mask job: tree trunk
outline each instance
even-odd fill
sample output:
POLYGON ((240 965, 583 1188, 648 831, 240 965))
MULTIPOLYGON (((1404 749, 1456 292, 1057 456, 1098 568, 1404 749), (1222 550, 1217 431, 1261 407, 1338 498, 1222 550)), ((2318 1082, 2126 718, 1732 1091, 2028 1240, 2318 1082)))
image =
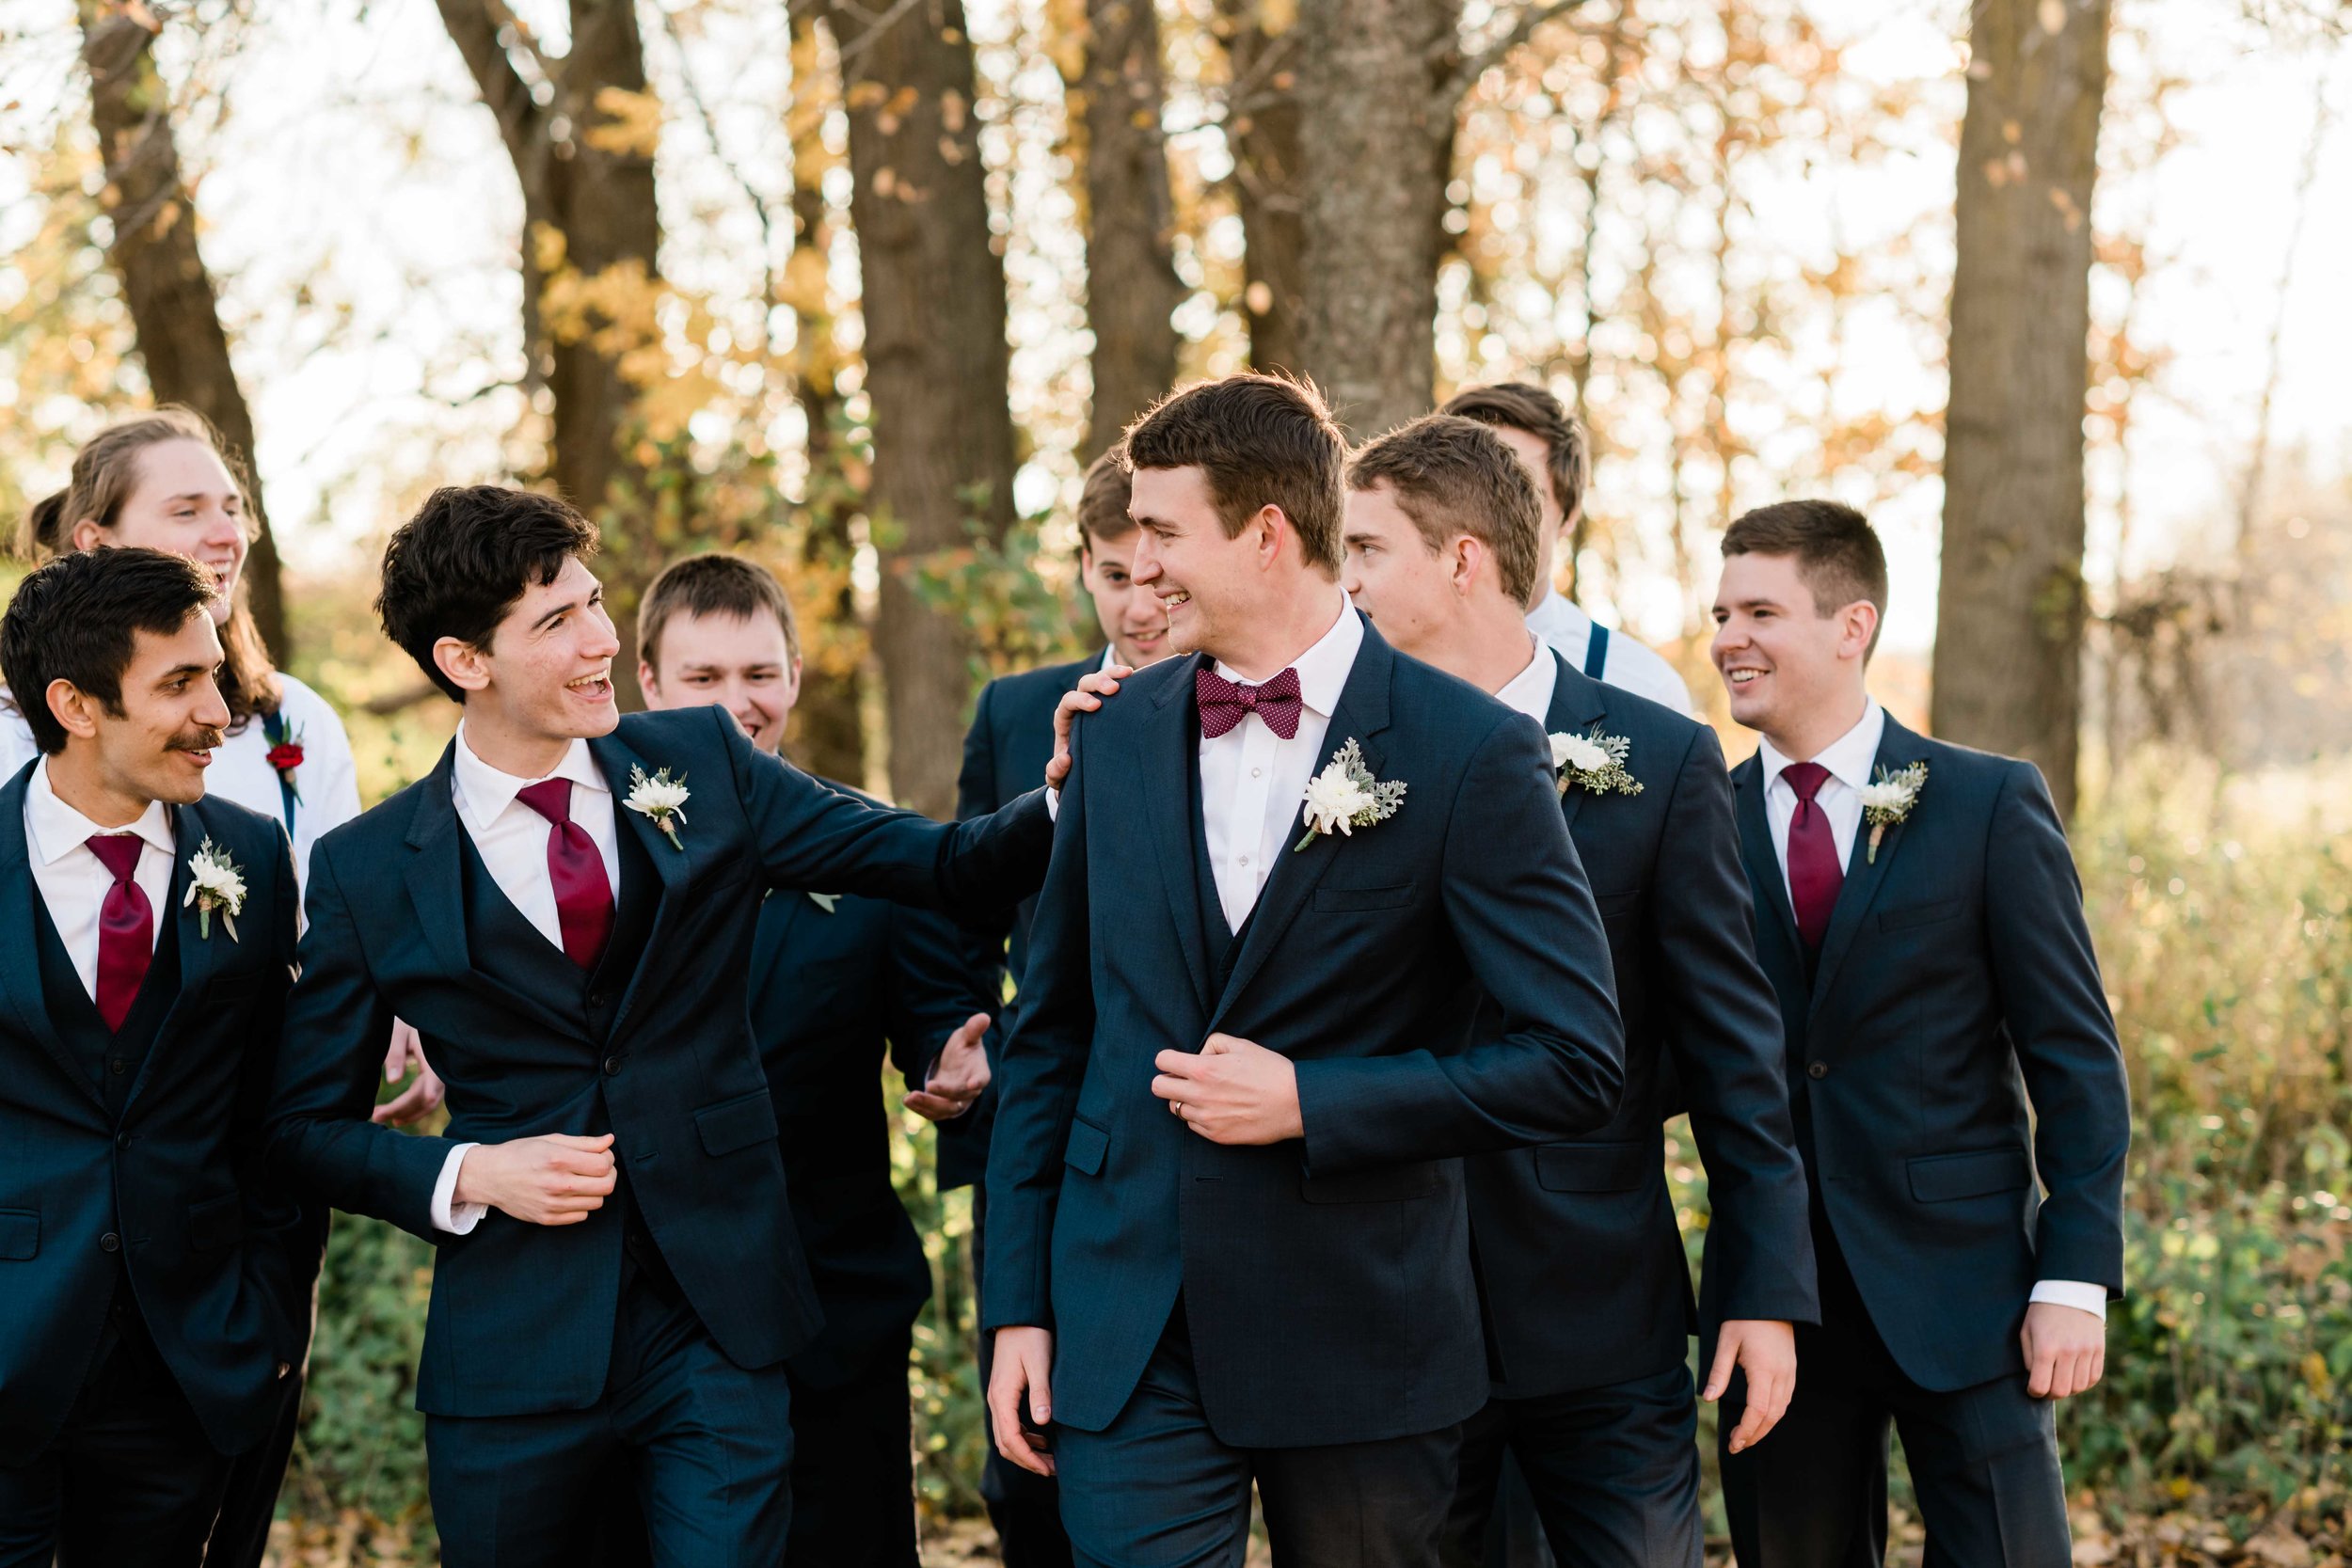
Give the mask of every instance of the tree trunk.
POLYGON ((659 232, 651 145, 633 138, 597 134, 619 117, 610 92, 643 96, 647 84, 634 0, 570 0, 570 50, 561 57, 541 53, 499 0, 436 0, 445 26, 497 119, 523 194, 522 283, 528 382, 548 391, 553 409, 547 474, 562 494, 601 525, 608 553, 601 572, 624 646, 612 673, 623 705, 636 706, 634 632, 636 594, 661 563, 646 529, 651 510, 644 490, 645 466, 623 450, 636 398, 612 346, 596 342, 596 329, 609 324, 591 309, 550 323, 545 308, 549 281, 560 273, 647 288, 656 284, 659 232), (554 90, 546 105, 536 102, 515 59, 525 57, 554 90))
POLYGON ((855 664, 841 669, 837 652, 842 642, 863 642, 854 594, 846 574, 854 550, 850 526, 858 499, 845 473, 834 430, 840 405, 824 271, 832 247, 833 217, 821 187, 827 160, 821 138, 823 82, 819 76, 815 19, 802 15, 793 22, 794 102, 792 115, 794 256, 790 266, 797 329, 794 359, 797 397, 805 423, 808 475, 802 558, 814 576, 842 574, 839 589, 828 598, 824 624, 801 626, 804 673, 788 741, 793 758, 809 772, 861 787, 866 783, 859 684, 855 664))
POLYGON ((992 234, 974 114, 974 63, 960 0, 920 0, 882 19, 852 0, 834 0, 829 15, 842 58, 853 189, 850 212, 861 261, 866 360, 875 451, 870 509, 883 560, 876 642, 888 699, 891 783, 899 804, 941 817, 952 816, 974 644, 954 610, 930 608, 917 595, 916 575, 970 542, 966 520, 1000 540, 1011 522, 1015 440, 1007 398, 1006 289, 1000 240, 992 234))
POLYGON ((1434 390, 1437 271, 1446 245, 1443 224, 1461 80, 1455 41, 1461 0, 1302 0, 1295 92, 1303 155, 1298 184, 1301 277, 1312 280, 1299 325, 1299 367, 1318 380, 1343 422, 1359 437, 1375 435, 1430 410, 1434 390))
POLYGON ((1299 190, 1301 161, 1298 105, 1295 96, 1295 29, 1269 30, 1261 0, 1220 0, 1217 24, 1226 40, 1233 87, 1229 106, 1229 138, 1235 163, 1234 184, 1244 234, 1245 312, 1249 327, 1251 365, 1261 372, 1299 368, 1299 322, 1304 308, 1299 190))
POLYGON ((2062 815, 2074 809, 2078 741, 2085 494, 2083 445, 2092 237, 2090 221, 2099 121, 2106 76, 2109 0, 1975 0, 1967 102, 1960 153, 1942 564, 1931 720, 1939 737, 2028 758, 2042 769, 2062 815))
POLYGON ((1153 0, 1088 0, 1089 31, 1082 87, 1088 208, 1088 313, 1094 338, 1089 423, 1079 458, 1089 462, 1116 440, 1130 420, 1170 389, 1176 374, 1177 342, 1170 317, 1185 293, 1172 265, 1174 219, 1161 117, 1164 95, 1158 21, 1153 0))
POLYGON ((243 573, 247 601, 263 641, 278 660, 290 657, 279 562, 254 466, 254 435, 250 412, 234 374, 213 281, 199 253, 193 203, 181 176, 167 95, 151 54, 158 24, 144 8, 122 8, 103 0, 79 0, 85 60, 91 74, 93 116, 108 180, 101 201, 114 227, 108 257, 121 281, 151 392, 158 403, 186 404, 209 420, 247 474, 252 514, 259 531, 243 573))

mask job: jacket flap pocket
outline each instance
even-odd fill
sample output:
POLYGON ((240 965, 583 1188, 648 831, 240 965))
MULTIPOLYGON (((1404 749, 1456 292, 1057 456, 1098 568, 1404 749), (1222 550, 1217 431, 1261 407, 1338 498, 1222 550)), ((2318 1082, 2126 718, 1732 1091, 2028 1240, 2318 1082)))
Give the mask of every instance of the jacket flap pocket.
POLYGON ((694 1115, 698 1134, 707 1154, 716 1158, 765 1142, 773 1143, 779 1133, 771 1094, 765 1089, 696 1111, 694 1115))
POLYGON ((1071 1167, 1089 1176, 1099 1175, 1104 1162, 1109 1136, 1106 1131, 1081 1118, 1073 1118, 1065 1152, 1065 1162, 1071 1167))
POLYGON ((189 1211, 189 1243, 192 1250, 204 1250, 234 1245, 244 1239, 246 1228, 242 1194, 231 1193, 192 1204, 189 1211))
POLYGON ((2004 1148, 1918 1157, 1907 1161, 1910 1184, 1915 1199, 1924 1202, 1944 1201, 2021 1190, 2031 1184, 2032 1167, 2023 1148, 2004 1148))
POLYGON ((1640 906, 1643 889, 1637 888, 1609 893, 1595 892, 1595 901, 1599 912, 1604 919, 1633 913, 1640 906))
POLYGON ((1646 1146, 1638 1143, 1559 1144, 1538 1147, 1534 1150, 1539 1185, 1549 1191, 1585 1193, 1631 1191, 1642 1186, 1646 1146))
POLYGON ((1429 1196, 1439 1191, 1441 1162, 1418 1162, 1302 1179, 1301 1194, 1308 1202, 1322 1204, 1390 1202, 1414 1199, 1429 1196))
POLYGON ((1878 913, 1878 927, 1883 931, 1891 931, 1929 925, 1956 916, 1962 912, 1964 900, 1952 898, 1884 910, 1878 913))
POLYGON ((39 1250, 40 1215, 37 1210, 0 1210, 0 1260, 23 1260, 34 1258, 39 1250))
POLYGON ((1363 911, 1403 907, 1413 899, 1419 884, 1410 882, 1394 886, 1365 888, 1344 888, 1318 887, 1313 894, 1313 907, 1317 911, 1331 912, 1363 911))

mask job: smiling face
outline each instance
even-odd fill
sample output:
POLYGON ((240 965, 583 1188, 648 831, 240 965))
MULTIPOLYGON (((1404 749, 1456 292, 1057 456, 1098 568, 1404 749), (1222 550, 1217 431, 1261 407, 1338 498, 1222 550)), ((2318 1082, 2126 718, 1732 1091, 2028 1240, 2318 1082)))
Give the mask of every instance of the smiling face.
POLYGON ((1168 615, 1156 594, 1134 582, 1134 558, 1140 532, 1130 532, 1110 541, 1089 536, 1081 555, 1082 581, 1092 601, 1101 629, 1116 661, 1138 669, 1160 660, 1170 653, 1168 615))
POLYGON ((136 453, 136 481, 109 528, 84 518, 72 530, 72 547, 85 550, 103 545, 149 547, 194 559, 215 574, 221 592, 209 611, 216 626, 227 621, 249 546, 248 521, 241 493, 217 453, 206 441, 183 438, 154 442, 136 453))
POLYGON ((224 656, 211 616, 199 610, 174 634, 135 631, 132 656, 120 678, 119 702, 110 705, 59 679, 46 692, 51 710, 67 731, 65 768, 123 808, 116 814, 127 820, 152 800, 186 805, 203 798, 207 768, 231 718, 215 677, 224 656))
MULTIPOLYGON (((566 559, 552 582, 528 584, 496 626, 485 648, 475 648, 452 636, 438 639, 433 653, 441 671, 466 692, 467 721, 479 741, 490 741, 492 732, 527 751, 608 734, 618 724, 610 670, 620 646, 597 580, 577 556, 566 559)), ((475 750, 494 761, 479 743, 475 750)))
POLYGON ((1431 548, 1411 518, 1399 507, 1393 488, 1384 483, 1349 493, 1343 536, 1346 551, 1342 581, 1356 608, 1365 613, 1394 648, 1425 660, 1463 605, 1449 556, 1431 548))
POLYGON ((1865 701, 1864 670, 1879 614, 1867 600, 1843 605, 1819 606, 1794 555, 1747 552, 1726 558, 1713 610, 1717 629, 1709 652, 1725 682, 1734 721, 1766 735, 1786 754, 1803 759, 1812 753, 1799 738, 1843 719, 1827 736, 1833 738, 1850 725, 1865 701))
POLYGON ((1188 467, 1170 469, 1139 468, 1133 474, 1131 514, 1138 523, 1132 563, 1133 583, 1154 598, 1166 613, 1169 650, 1183 655, 1200 650, 1217 657, 1248 637, 1251 616, 1264 610, 1268 594, 1267 578, 1287 527, 1277 508, 1263 508, 1235 537, 1229 537, 1213 499, 1203 469, 1188 467))
POLYGON ((683 614, 672 617, 662 627, 653 661, 640 661, 639 675, 648 708, 658 710, 712 705, 723 705, 759 751, 778 752, 800 689, 801 664, 791 654, 781 622, 768 615, 683 614))

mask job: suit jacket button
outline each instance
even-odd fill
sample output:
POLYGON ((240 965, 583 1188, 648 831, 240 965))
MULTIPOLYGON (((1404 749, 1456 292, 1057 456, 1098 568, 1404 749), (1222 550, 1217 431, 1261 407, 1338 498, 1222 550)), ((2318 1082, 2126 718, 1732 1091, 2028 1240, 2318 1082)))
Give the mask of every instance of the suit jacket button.
POLYGON ((605 1058, 602 1065, 602 1069, 605 1075, 610 1077, 618 1075, 622 1068, 621 1058, 616 1055, 605 1058))
POLYGON ((116 1143, 119 1149, 126 1149, 130 1147, 132 1140, 131 1134, 126 1132, 118 1132, 116 1143))
POLYGON ((1816 1060, 1807 1064, 1806 1072, 1811 1079, 1818 1081, 1825 1078, 1830 1070, 1828 1065, 1825 1061, 1816 1060))
POLYGON ((120 1242, 118 1233, 106 1232, 101 1238, 99 1243, 103 1251, 110 1254, 118 1252, 120 1246, 120 1242))

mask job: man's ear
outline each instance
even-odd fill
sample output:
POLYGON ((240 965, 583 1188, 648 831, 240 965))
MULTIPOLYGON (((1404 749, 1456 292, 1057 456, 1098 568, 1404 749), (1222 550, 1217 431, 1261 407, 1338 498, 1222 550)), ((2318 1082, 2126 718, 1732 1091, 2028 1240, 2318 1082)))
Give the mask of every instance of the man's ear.
POLYGON ((51 716, 71 735, 87 740, 94 736, 98 726, 97 711, 100 705, 67 679, 60 677, 51 682, 44 694, 51 716))
POLYGON ((1841 612, 1843 622, 1837 654, 1843 657, 1867 657, 1874 642, 1880 617, 1878 608, 1867 600, 1860 600, 1847 606, 1841 612))
POLYGON ((1247 527, 1259 531, 1259 537, 1256 547, 1262 565, 1270 565, 1279 552, 1283 536, 1293 531, 1291 521, 1279 506, 1270 503, 1261 508, 1252 517, 1247 527))
POLYGON ((437 640, 433 648, 435 663, 446 678, 463 690, 472 692, 485 690, 492 683, 487 653, 459 639, 445 636, 437 640))
POLYGON ((1450 547, 1449 574, 1453 590, 1460 596, 1467 596, 1474 590, 1481 570, 1486 559, 1486 552, 1483 542, 1469 534, 1461 534, 1454 538, 1450 547))
POLYGON ((637 666, 637 680, 642 692, 650 697, 659 697, 659 685, 656 672, 649 663, 641 658, 637 666))

